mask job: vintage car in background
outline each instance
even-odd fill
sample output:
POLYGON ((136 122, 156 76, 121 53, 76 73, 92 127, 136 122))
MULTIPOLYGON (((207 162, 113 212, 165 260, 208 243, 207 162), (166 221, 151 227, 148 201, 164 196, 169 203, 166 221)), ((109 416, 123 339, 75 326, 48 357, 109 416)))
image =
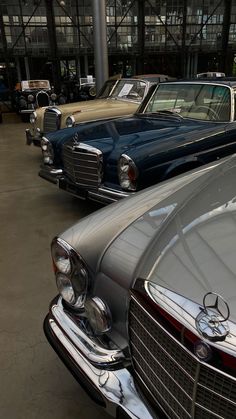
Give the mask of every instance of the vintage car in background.
POLYGON ((42 140, 42 148, 44 159, 39 175, 48 180, 59 184, 59 187, 81 198, 88 198, 106 203, 110 203, 133 194, 139 190, 196 167, 226 156, 236 152, 235 90, 236 86, 236 81, 183 81, 162 83, 157 86, 154 92, 148 95, 135 115, 129 117, 85 125, 68 131, 64 130, 60 133, 47 135, 42 140))
POLYGON ((43 107, 55 104, 57 96, 54 92, 48 80, 24 80, 17 84, 15 88, 14 95, 14 105, 15 109, 21 116, 23 121, 28 121, 30 115, 36 108, 43 107))
POLYGON ((216 71, 214 72, 208 71, 203 73, 199 73, 195 76, 198 78, 211 78, 226 77, 226 74, 222 72, 218 72, 216 71))
POLYGON ((29 146, 32 142, 35 145, 40 145, 40 141, 42 137, 46 133, 75 125, 75 123, 79 124, 83 122, 118 117, 131 114, 135 112, 152 85, 157 82, 138 78, 126 79, 119 79, 117 80, 112 78, 107 81, 99 93, 97 99, 91 101, 87 101, 75 103, 71 103, 60 106, 47 107, 39 110, 31 115, 31 119, 32 129, 26 129, 26 141, 29 146))
POLYGON ((159 418, 231 419, 236 417, 236 205, 235 181, 236 177, 236 157, 233 156, 183 174, 102 209, 83 219, 53 240, 52 249, 53 268, 59 295, 53 300, 44 323, 44 329, 49 342, 66 365, 94 400, 116 418, 154 419, 159 418))

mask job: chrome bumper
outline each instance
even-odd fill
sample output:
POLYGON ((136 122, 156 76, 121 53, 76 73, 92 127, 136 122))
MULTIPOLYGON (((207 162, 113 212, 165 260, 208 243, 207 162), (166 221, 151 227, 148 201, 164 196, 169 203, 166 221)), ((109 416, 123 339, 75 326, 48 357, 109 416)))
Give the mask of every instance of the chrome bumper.
POLYGON ((48 181, 52 183, 57 184, 59 179, 63 174, 63 170, 61 169, 57 169, 50 166, 42 165, 41 165, 39 173, 38 172, 39 176, 48 181))
POLYGON ((37 129, 36 133, 34 134, 31 133, 30 129, 26 129, 26 143, 27 145, 31 145, 32 143, 36 146, 40 147, 41 141, 41 134, 39 130, 37 129))
POLYGON ((49 313, 44 322, 44 331, 49 342, 58 354, 62 360, 79 382, 93 399, 107 410, 113 417, 117 417, 119 410, 119 417, 122 417, 122 412, 126 418, 139 419, 152 419, 157 417, 151 410, 137 390, 132 376, 127 368, 121 367, 124 360, 123 353, 118 349, 109 350, 102 347, 86 335, 84 331, 79 328, 66 313, 61 302, 61 297, 52 303, 49 313))
POLYGON ((112 203, 132 195, 134 193, 130 193, 121 191, 106 187, 101 187, 96 190, 87 190, 74 183, 69 181, 66 177, 62 176, 59 180, 58 184, 60 189, 62 189, 77 197, 81 199, 88 199, 93 200, 99 202, 103 204, 107 204, 112 203))

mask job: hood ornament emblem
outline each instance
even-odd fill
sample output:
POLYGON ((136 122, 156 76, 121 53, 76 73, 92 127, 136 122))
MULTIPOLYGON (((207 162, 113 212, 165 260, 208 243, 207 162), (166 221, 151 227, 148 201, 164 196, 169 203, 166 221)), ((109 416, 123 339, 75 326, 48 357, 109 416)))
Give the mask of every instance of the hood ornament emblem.
POLYGON ((75 133, 73 137, 73 146, 78 146, 80 143, 79 138, 79 134, 77 133, 75 133))
POLYGON ((205 338, 209 340, 214 342, 219 341, 223 341, 229 333, 229 326, 227 321, 230 315, 229 307, 226 301, 219 295, 212 292, 210 292, 204 295, 203 302, 203 307, 200 312, 196 318, 196 327, 199 333, 205 338))

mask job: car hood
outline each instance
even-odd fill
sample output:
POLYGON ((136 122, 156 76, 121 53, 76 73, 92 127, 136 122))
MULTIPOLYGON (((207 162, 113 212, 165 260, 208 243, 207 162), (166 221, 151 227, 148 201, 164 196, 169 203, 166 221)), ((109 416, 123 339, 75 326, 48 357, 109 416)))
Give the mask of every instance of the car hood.
MULTIPOLYGON (((204 296, 210 292, 220 294, 230 307, 231 319, 236 320, 236 260, 235 256, 236 242, 236 189, 235 185, 236 171, 236 157, 234 156, 219 163, 207 171, 196 171, 202 174, 198 179, 194 178, 149 210, 124 230, 107 250, 103 263, 103 270, 107 276, 114 278, 124 287, 131 286, 131 276, 133 281, 139 277, 198 304, 202 305, 204 296), (113 267, 109 265, 109 260, 113 260, 113 267)), ((183 179, 183 175, 177 178, 183 179)), ((190 180, 187 175, 186 179, 190 180)))
POLYGON ((142 146, 146 148, 148 143, 156 142, 158 133, 158 140, 164 140, 160 142, 166 148, 166 141, 171 142, 171 138, 176 141, 177 137, 183 137, 187 140, 191 138, 191 142, 200 137, 215 134, 224 130, 224 124, 205 121, 196 121, 188 119, 181 119, 175 116, 146 117, 135 115, 134 116, 107 121, 93 126, 89 125, 78 131, 78 139, 75 141, 90 145, 101 150, 105 155, 111 153, 114 148, 118 149, 122 152, 133 147, 142 146))
MULTIPOLYGON (((132 234, 135 223, 139 223, 143 221, 145 226, 145 214, 153 213, 158 206, 162 207, 161 202, 169 199, 171 203, 173 194, 179 192, 178 200, 182 201, 182 196, 181 191, 184 187, 185 192, 192 189, 192 184, 202 184, 202 178, 204 173, 211 172, 212 168, 216 167, 220 164, 216 162, 203 168, 189 172, 184 175, 176 177, 168 181, 163 182, 155 187, 148 188, 132 196, 103 208, 89 216, 84 218, 60 235, 67 242, 83 257, 85 261, 89 261, 90 269, 95 272, 99 267, 100 262, 102 262, 102 270, 115 279, 122 278, 125 280, 120 280, 120 286, 129 287, 129 283, 125 281, 130 281, 128 271, 120 276, 120 269, 126 270, 126 266, 122 264, 117 271, 110 271, 109 264, 109 260, 111 253, 115 253, 116 246, 119 247, 118 239, 123 238, 125 234, 132 234)), ((166 213, 161 211, 164 215, 159 218, 156 228, 150 231, 149 237, 150 241, 166 217, 166 213)), ((147 241, 141 245, 140 241, 140 251, 144 251, 147 245, 147 241)), ((167 213, 172 212, 174 208, 172 204, 168 206, 167 213)), ((131 255, 121 252, 125 261, 131 255)), ((130 266, 129 272, 131 272, 135 265, 133 260, 130 266)), ((119 261, 115 257, 114 264, 117 270, 116 265, 119 261)))

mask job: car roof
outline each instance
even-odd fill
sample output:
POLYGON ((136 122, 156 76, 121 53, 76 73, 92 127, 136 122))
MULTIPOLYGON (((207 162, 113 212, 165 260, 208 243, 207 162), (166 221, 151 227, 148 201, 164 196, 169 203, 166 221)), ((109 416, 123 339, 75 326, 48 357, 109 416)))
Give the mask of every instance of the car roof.
POLYGON ((175 84, 184 83, 189 84, 187 83, 196 84, 203 84, 201 83, 210 84, 214 84, 227 85, 231 87, 232 87, 236 86, 236 78, 234 77, 217 77, 215 78, 203 78, 195 79, 197 78, 191 79, 179 79, 175 81, 168 81, 161 83, 168 84, 175 84))

